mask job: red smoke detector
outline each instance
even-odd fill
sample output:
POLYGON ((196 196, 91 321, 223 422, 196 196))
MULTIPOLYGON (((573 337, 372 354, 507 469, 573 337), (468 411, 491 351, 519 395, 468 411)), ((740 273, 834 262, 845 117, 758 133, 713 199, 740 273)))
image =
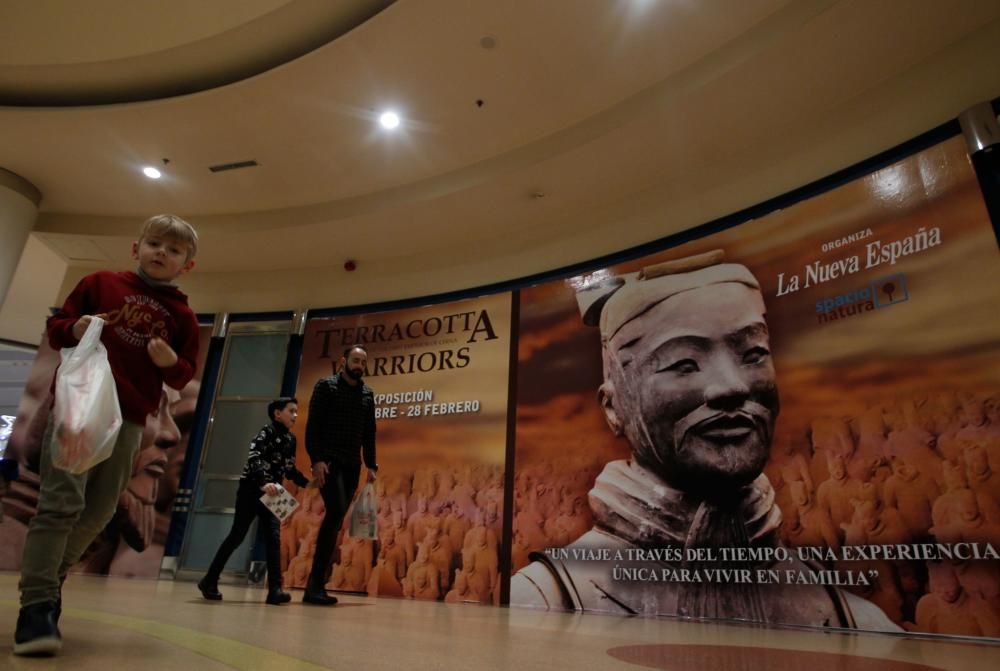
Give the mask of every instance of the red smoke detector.
POLYGON ((344 264, 344 269, 349 272, 351 272, 355 270, 357 266, 355 260, 347 260, 344 264))

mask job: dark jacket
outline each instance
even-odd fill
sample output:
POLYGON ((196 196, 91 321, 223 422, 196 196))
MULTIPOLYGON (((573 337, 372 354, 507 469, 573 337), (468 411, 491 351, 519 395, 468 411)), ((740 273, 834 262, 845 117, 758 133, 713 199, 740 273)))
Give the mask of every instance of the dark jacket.
POLYGON ((308 481, 304 475, 295 468, 296 447, 296 438, 283 424, 274 421, 263 427, 251 442, 249 456, 241 477, 260 487, 270 483, 280 484, 286 478, 301 486, 307 485, 308 481))
POLYGON ((352 385, 346 382, 338 374, 318 380, 309 403, 309 413, 306 431, 306 449, 313 463, 323 462, 342 467, 360 466, 362 453, 365 466, 377 471, 376 454, 375 402, 372 389, 363 383, 352 385))

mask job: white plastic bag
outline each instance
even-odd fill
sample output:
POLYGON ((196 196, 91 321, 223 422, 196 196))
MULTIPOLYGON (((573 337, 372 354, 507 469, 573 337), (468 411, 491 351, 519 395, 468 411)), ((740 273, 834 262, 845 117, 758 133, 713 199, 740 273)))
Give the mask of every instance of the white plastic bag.
POLYGON ((77 347, 61 349, 61 363, 56 377, 53 415, 54 429, 52 447, 52 461, 55 466, 74 474, 82 473, 111 456, 122 424, 122 418, 115 381, 108 362, 106 350, 100 340, 104 320, 94 316, 77 347))
POLYGON ((352 506, 348 532, 350 537, 374 540, 378 540, 377 524, 376 497, 374 487, 371 483, 367 483, 364 487, 352 506))

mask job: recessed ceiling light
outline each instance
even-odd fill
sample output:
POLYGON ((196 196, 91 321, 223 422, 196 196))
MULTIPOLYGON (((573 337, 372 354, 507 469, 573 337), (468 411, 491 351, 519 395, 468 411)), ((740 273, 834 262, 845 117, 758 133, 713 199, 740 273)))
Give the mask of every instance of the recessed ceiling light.
POLYGON ((394 111, 386 111, 380 116, 379 120, 382 126, 387 129, 393 129, 399 126, 400 122, 400 117, 394 111))
POLYGON ((151 179, 159 179, 161 176, 161 172, 157 169, 151 166, 145 166, 143 170, 144 175, 151 179))

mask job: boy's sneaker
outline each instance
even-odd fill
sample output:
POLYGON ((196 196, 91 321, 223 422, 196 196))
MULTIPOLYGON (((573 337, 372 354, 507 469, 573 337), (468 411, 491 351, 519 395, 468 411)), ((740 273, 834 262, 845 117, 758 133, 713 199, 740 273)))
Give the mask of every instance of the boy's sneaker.
POLYGON ((263 561, 251 561, 248 576, 248 582, 255 584, 260 584, 263 582, 267 569, 267 564, 263 561))
POLYGON ((15 655, 52 655, 59 651, 62 643, 61 636, 55 621, 56 602, 43 602, 21 608, 16 625, 15 640, 13 651, 15 655))

